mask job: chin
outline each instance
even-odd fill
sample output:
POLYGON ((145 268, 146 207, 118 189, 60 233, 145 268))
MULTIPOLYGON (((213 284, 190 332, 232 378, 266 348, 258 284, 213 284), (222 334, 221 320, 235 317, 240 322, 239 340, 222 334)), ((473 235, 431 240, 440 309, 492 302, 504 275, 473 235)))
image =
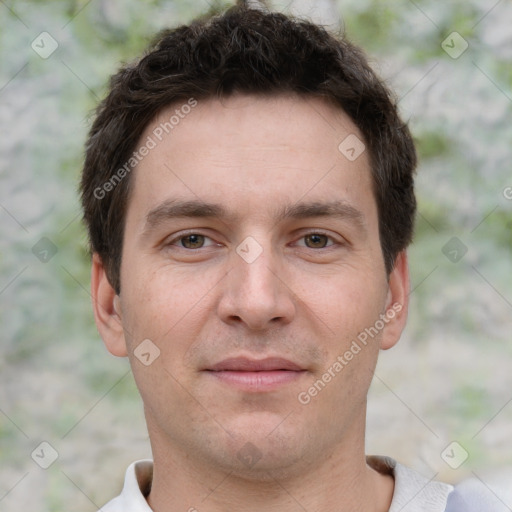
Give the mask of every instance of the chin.
POLYGON ((284 473, 292 473, 294 466, 303 465, 307 458, 308 446, 307 441, 313 438, 302 430, 295 420, 288 422, 285 416, 267 412, 255 412, 239 417, 232 423, 226 426, 232 437, 227 437, 227 444, 225 454, 229 454, 225 461, 230 466, 230 470, 242 477, 263 480, 274 480, 279 474, 281 479, 284 473))

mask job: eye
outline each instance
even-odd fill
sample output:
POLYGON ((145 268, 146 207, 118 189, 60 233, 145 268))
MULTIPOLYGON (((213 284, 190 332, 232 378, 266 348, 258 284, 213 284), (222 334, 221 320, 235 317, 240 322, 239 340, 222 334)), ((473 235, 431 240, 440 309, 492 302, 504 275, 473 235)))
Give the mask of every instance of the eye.
POLYGON ((168 245, 177 245, 181 248, 192 250, 195 249, 199 249, 205 246, 205 240, 211 240, 210 238, 204 235, 197 233, 187 233, 189 234, 178 236, 180 237, 175 238, 168 243, 168 245))
MULTIPOLYGON (((208 236, 195 232, 191 232, 179 235, 171 240, 165 245, 170 246, 176 246, 180 249, 191 250, 196 250, 211 246, 216 245, 214 241, 208 236), (210 241, 210 243, 205 242, 210 241)), ((307 233, 298 240, 304 240, 306 244, 300 246, 312 249, 324 249, 336 245, 340 245, 331 236, 325 233, 316 231, 314 232, 307 233)))
POLYGON ((336 243, 332 243, 327 245, 329 240, 333 241, 333 238, 326 234, 321 232, 312 232, 305 235, 300 238, 306 241, 306 247, 314 249, 321 249, 330 246, 334 245, 336 243))

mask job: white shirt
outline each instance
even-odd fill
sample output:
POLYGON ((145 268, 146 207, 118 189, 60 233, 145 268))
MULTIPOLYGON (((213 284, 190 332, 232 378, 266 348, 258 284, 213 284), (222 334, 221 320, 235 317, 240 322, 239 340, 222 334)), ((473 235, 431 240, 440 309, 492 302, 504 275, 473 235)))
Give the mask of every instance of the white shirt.
MULTIPOLYGON (((374 469, 383 474, 389 474, 393 476, 395 481, 394 493, 389 512, 500 512, 510 510, 503 507, 478 485, 467 482, 455 488, 451 485, 427 479, 415 471, 400 464, 390 457, 374 456, 367 456, 367 463, 374 469)), ((132 463, 127 469, 123 488, 121 494, 102 507, 99 512, 153 512, 147 503, 146 498, 150 491, 153 471, 153 462, 149 460, 142 460, 132 463)))

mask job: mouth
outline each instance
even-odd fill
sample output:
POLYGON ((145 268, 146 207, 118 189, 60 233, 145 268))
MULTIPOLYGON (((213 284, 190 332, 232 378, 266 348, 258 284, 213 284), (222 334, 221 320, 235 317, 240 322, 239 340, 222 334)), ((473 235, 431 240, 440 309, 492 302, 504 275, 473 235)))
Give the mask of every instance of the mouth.
POLYGON ((242 357, 236 358, 228 358, 204 370, 213 378, 222 383, 249 392, 259 392, 275 390, 287 384, 294 382, 308 371, 295 363, 286 359, 276 357, 263 359, 259 360, 242 357))

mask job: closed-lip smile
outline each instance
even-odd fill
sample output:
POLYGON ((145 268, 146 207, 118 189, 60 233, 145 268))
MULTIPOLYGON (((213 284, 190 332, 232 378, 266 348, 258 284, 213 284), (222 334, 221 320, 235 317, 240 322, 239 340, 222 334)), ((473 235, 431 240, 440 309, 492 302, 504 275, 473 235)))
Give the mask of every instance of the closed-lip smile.
POLYGON ((244 357, 232 357, 223 360, 205 369, 206 372, 214 378, 226 384, 248 392, 259 392, 275 390, 288 383, 295 381, 307 371, 298 364, 284 358, 278 357, 269 357, 262 359, 255 359, 244 357))

